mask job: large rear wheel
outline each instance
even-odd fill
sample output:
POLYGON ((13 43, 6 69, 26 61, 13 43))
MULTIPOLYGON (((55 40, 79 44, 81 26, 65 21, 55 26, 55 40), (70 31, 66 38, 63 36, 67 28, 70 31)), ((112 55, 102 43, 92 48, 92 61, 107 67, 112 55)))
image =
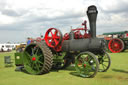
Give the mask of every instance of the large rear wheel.
POLYGON ((51 51, 50 50, 44 42, 38 42, 36 43, 32 43, 26 47, 24 51, 23 56, 24 67, 27 72, 31 74, 39 74, 48 73, 50 70, 52 66, 52 61, 53 63, 52 56, 53 56, 51 51))

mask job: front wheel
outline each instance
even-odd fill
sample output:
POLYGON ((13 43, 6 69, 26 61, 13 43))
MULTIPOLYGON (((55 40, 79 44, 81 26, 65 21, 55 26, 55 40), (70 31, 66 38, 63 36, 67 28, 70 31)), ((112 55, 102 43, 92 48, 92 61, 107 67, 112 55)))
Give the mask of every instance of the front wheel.
POLYGON ((111 59, 108 53, 106 52, 105 51, 102 55, 98 55, 99 67, 99 72, 106 72, 109 68, 111 64, 111 59))
POLYGON ((76 70, 79 74, 81 77, 94 77, 97 73, 99 68, 99 64, 98 60, 94 54, 90 52, 83 52, 79 54, 78 55, 75 61, 75 66, 76 70))

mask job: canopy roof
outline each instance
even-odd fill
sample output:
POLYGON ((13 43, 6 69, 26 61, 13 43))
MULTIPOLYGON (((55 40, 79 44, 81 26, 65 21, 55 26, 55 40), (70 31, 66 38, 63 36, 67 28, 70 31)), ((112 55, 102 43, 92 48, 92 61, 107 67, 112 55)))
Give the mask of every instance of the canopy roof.
POLYGON ((115 32, 103 33, 103 35, 110 35, 123 34, 128 33, 128 31, 121 31, 119 32, 115 32))

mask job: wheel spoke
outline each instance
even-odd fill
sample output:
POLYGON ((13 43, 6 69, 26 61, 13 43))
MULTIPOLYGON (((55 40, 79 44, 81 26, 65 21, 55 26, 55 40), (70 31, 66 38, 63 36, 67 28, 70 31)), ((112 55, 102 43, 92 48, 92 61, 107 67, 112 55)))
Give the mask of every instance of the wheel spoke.
POLYGON ((31 62, 31 66, 34 70, 34 62, 31 62))
POLYGON ((84 61, 82 57, 81 58, 80 56, 79 61, 81 61, 82 64, 84 61))
POLYGON ((104 65, 102 64, 103 69, 105 69, 104 65))
POLYGON ((56 29, 55 32, 54 36, 56 36, 58 32, 56 29))
POLYGON ((34 54, 34 48, 31 48, 32 53, 32 57, 34 54))
POLYGON ((38 60, 37 62, 43 65, 44 63, 38 60))
POLYGON ((39 48, 37 48, 35 53, 37 56, 37 54, 39 50, 39 48))
POLYGON ((48 40, 52 39, 52 37, 48 36, 47 37, 48 40))
POLYGON ((88 61, 89 63, 92 59, 92 57, 88 57, 88 61))
POLYGON ((52 45, 53 41, 53 40, 48 44, 52 45))
POLYGON ((56 39, 60 39, 60 36, 55 36, 56 39))
POLYGON ((40 71, 39 68, 38 64, 36 62, 35 64, 36 68, 39 72, 40 71))
POLYGON ((27 52, 25 52, 26 56, 30 62, 32 61, 31 57, 33 57, 27 52))
POLYGON ((25 52, 26 55, 31 58, 31 55, 27 52, 25 52))
POLYGON ((101 64, 106 67, 108 67, 104 64, 101 64))
POLYGON ((42 58, 42 54, 41 54, 37 57, 42 58))
POLYGON ((51 32, 53 31, 50 32, 53 37, 55 35, 51 32))
POLYGON ((56 46, 58 43, 58 42, 55 38, 54 41, 56 46))
POLYGON ((25 68, 30 70, 32 72, 33 71, 31 67, 27 65, 26 64, 25 68))

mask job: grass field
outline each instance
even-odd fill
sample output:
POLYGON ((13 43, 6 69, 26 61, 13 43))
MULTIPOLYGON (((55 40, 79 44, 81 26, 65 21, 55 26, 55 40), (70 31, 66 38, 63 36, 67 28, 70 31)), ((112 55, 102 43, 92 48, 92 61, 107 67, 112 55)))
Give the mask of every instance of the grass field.
MULTIPOLYGON (((110 69, 106 72, 102 72, 104 73, 99 72, 96 76, 97 77, 91 78, 82 78, 71 74, 76 71, 71 67, 68 67, 66 70, 52 71, 50 73, 43 75, 31 75, 21 72, 15 72, 15 68, 16 68, 13 64, 13 67, 4 67, 4 56, 8 56, 9 55, 14 59, 14 52, 10 52, 6 53, 7 52, 1 53, 0 54, 0 85, 128 85, 128 50, 127 52, 119 53, 114 53, 116 54, 110 53, 112 63, 110 69)), ((14 62, 14 60, 12 61, 14 62)))

